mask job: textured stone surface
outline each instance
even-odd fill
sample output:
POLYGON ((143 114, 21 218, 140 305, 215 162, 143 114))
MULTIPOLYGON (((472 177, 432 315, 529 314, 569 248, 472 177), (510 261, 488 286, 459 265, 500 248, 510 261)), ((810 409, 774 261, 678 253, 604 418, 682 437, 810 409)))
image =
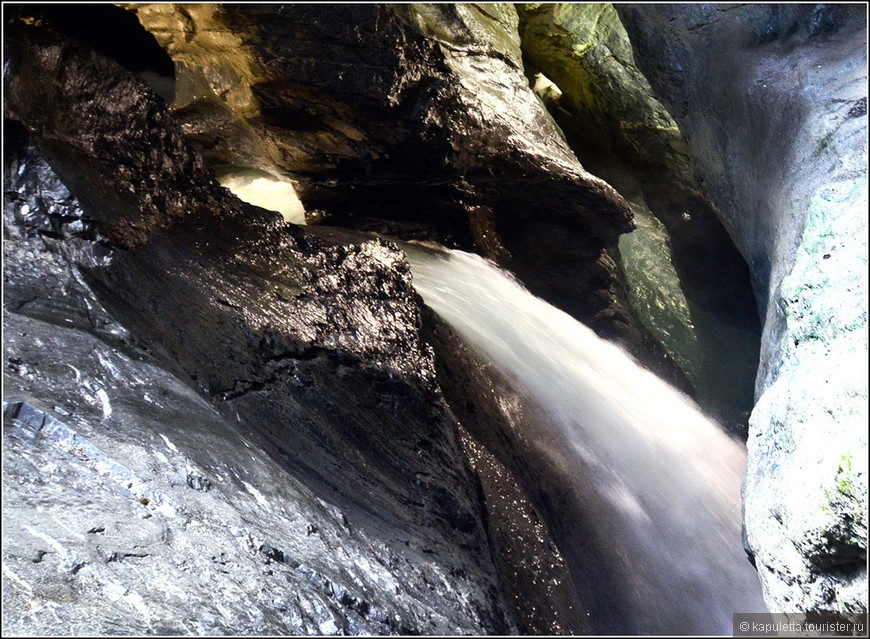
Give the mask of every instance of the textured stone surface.
POLYGON ((517 4, 526 73, 585 168, 614 186, 631 204, 638 226, 646 227, 620 237, 620 252, 633 312, 687 376, 701 405, 734 431, 745 437, 753 390, 752 380, 744 376, 735 382, 735 372, 756 368, 760 330, 747 267, 692 175, 690 153, 679 128, 636 65, 627 34, 613 5, 602 3, 517 4), (648 232, 652 221, 667 244, 664 252, 648 232), (662 297, 681 298, 682 309, 669 311, 670 301, 661 306, 662 297), (669 272, 649 268, 654 259, 669 272))
POLYGON ((38 27, 7 29, 6 115, 22 125, 7 121, 4 223, 6 394, 12 404, 5 427, 4 522, 4 631, 57 633, 74 629, 112 633, 501 633, 510 630, 484 525, 480 492, 460 448, 456 427, 435 383, 432 354, 419 337, 420 312, 404 257, 394 245, 339 231, 309 231, 286 224, 277 215, 242 203, 216 184, 161 103, 135 76, 91 50, 38 27))
POLYGON ((632 48, 626 33, 613 6, 607 3, 556 3, 552 4, 518 4, 523 51, 529 61, 555 83, 573 115, 583 126, 582 133, 590 144, 609 146, 615 155, 634 158, 636 164, 648 169, 656 167, 679 179, 691 182, 689 151, 674 119, 655 97, 649 83, 634 63, 632 48))
POLYGON ((153 364, 129 355, 80 330, 60 327, 14 313, 3 318, 6 332, 6 401, 13 406, 25 397, 24 410, 4 422, 3 631, 12 634, 357 634, 482 632, 487 630, 453 608, 433 609, 432 588, 450 599, 457 579, 435 555, 427 555, 409 539, 404 549, 351 523, 344 510, 318 498, 227 419, 183 383, 153 364))
POLYGON ((745 523, 747 548, 754 555, 771 610, 855 612, 867 610, 866 548, 867 544, 867 283, 866 8, 858 5, 616 5, 631 37, 638 63, 685 133, 706 191, 751 268, 756 295, 764 320, 761 359, 756 385, 757 402, 750 419, 749 456, 745 480, 745 523))
MULTIPOLYGON (((499 559, 508 578, 506 594, 520 612, 518 630, 525 635, 573 635, 596 633, 600 611, 591 608, 594 600, 587 582, 583 581, 575 564, 573 571, 566 559, 577 559, 578 533, 558 524, 565 522, 552 507, 552 485, 540 481, 541 469, 550 466, 550 460, 540 462, 539 453, 522 433, 525 424, 541 417, 540 410, 490 363, 465 343, 452 328, 427 307, 424 313, 424 332, 435 350, 439 383, 462 425, 463 443, 470 460, 481 480, 499 559)), ((580 563, 590 562, 589 554, 580 563)))
POLYGON ((177 96, 174 108, 189 137, 200 145, 210 162, 251 166, 293 178, 306 209, 331 224, 379 231, 403 237, 433 239, 451 246, 473 247, 514 270, 538 294, 558 304, 602 332, 637 341, 618 296, 615 264, 610 256, 619 234, 631 228, 629 207, 611 187, 584 171, 531 91, 522 70, 516 13, 512 5, 205 5, 182 9, 175 5, 129 5, 176 62, 177 96))

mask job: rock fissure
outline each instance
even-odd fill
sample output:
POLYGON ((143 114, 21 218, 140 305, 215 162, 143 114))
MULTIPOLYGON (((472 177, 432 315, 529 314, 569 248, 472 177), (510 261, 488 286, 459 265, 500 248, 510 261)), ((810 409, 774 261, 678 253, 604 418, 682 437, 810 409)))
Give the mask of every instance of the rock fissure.
MULTIPOLYGON (((694 171, 749 264, 763 322, 761 355, 749 432, 744 501, 747 552, 754 555, 770 609, 852 614, 867 611, 866 572, 859 571, 847 584, 821 565, 838 563, 838 544, 821 540, 846 537, 843 521, 866 521, 866 470, 856 472, 855 493, 841 500, 834 484, 842 450, 866 452, 866 237, 866 114, 848 118, 849 105, 866 101, 866 13, 848 5, 788 7, 781 5, 746 5, 717 11, 713 22, 706 7, 657 7, 615 6, 632 39, 637 62, 668 106, 680 105, 678 121, 696 160, 694 171)), ((862 527, 855 540, 867 536, 862 527)))

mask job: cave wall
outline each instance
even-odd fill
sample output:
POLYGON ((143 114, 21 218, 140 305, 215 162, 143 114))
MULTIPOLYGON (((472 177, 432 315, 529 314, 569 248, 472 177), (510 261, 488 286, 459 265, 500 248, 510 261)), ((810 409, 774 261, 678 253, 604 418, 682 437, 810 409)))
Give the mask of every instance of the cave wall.
POLYGON ((691 153, 678 126, 636 64, 629 38, 613 5, 607 3, 517 4, 520 17, 519 29, 529 76, 538 70, 555 83, 559 97, 544 99, 580 159, 588 168, 617 188, 631 202, 647 208, 663 223, 668 232, 674 260, 686 296, 701 306, 739 323, 738 314, 747 307, 745 280, 749 271, 693 175, 691 153))
POLYGON ((176 58, 175 108, 171 112, 145 85, 147 70, 114 64, 96 33, 66 23, 64 10, 27 6, 6 27, 6 180, 7 322, 22 338, 7 345, 8 431, 21 458, 16 477, 46 463, 27 490, 15 491, 16 514, 5 521, 19 532, 3 551, 16 564, 8 601, 19 628, 83 627, 95 602, 118 593, 127 604, 93 621, 104 629, 223 632, 498 633, 521 627, 535 632, 582 625, 564 592, 554 619, 520 595, 565 574, 540 522, 526 532, 542 537, 541 556, 529 563, 509 536, 534 508, 511 512, 502 507, 507 484, 477 483, 465 461, 497 469, 500 460, 464 441, 436 383, 431 350, 419 339, 419 303, 410 286, 407 264, 393 245, 350 231, 297 228, 231 197, 213 181, 211 168, 230 163, 291 176, 319 220, 466 245, 522 267, 530 254, 558 275, 530 268, 539 285, 564 294, 602 331, 631 332, 616 296, 614 266, 606 251, 631 221, 624 201, 606 184, 584 172, 529 89, 521 72, 515 13, 511 7, 301 7, 289 17, 272 7, 218 8, 203 5, 172 9, 169 31, 190 47, 176 58), (84 529, 69 494, 92 494, 92 511, 123 510, 151 520, 152 536, 104 558, 104 547, 125 545, 136 526, 125 519, 84 529), (33 489, 68 481, 48 498, 55 519, 25 528, 33 489), (260 573, 281 593, 297 588, 292 605, 280 606, 251 591, 260 573), (206 561, 192 558, 187 526, 202 526, 212 553, 206 561), (200 619, 177 623, 172 619, 209 596, 214 603, 200 619), (50 606, 59 617, 37 619, 22 612, 35 601, 50 606), (166 589, 173 566, 189 566, 190 578, 166 589), (290 523, 273 514, 275 500, 292 503, 290 523), (69 371, 53 357, 60 349, 72 353, 69 371), (282 58, 288 39, 307 53, 282 58), (40 562, 45 544, 60 561, 40 562), (141 398, 133 390, 141 381, 152 390, 141 398), (62 574, 63 593, 53 588, 53 573, 62 574), (229 503, 214 517, 216 494, 229 503), (181 513, 180 522, 162 520, 167 512, 181 513), (90 347, 98 361, 79 362, 90 347), (483 503, 502 512, 489 520, 483 503), (251 463, 235 452, 251 448, 251 463), (191 412, 190 426, 175 417, 191 412))
MULTIPOLYGON (((420 311, 404 258, 394 245, 352 232, 300 229, 231 197, 213 182, 209 168, 224 164, 261 169, 293 179, 310 214, 325 222, 472 248, 514 269, 533 291, 567 309, 604 335, 641 340, 621 303, 613 252, 619 234, 631 229, 629 205, 613 189, 584 170, 527 84, 519 42, 523 23, 511 5, 177 5, 127 4, 173 58, 178 85, 171 112, 131 74, 89 49, 39 27, 6 31, 5 115, 24 127, 7 137, 4 216, 4 324, 18 335, 5 343, 9 407, 3 427, 21 489, 4 523, 18 527, 4 552, 6 604, 21 612, 36 602, 56 611, 73 599, 58 623, 87 625, 92 604, 105 595, 125 604, 98 621, 103 629, 222 632, 500 633, 513 630, 483 512, 483 496, 464 459, 456 422, 440 394, 431 350, 420 336, 420 311), (216 593, 201 584, 223 579, 228 563, 241 567, 234 582, 194 627, 168 621, 216 593), (193 566, 186 599, 170 588, 154 610, 141 614, 140 588, 151 602, 166 582, 157 576, 186 561, 193 566), (20 525, 37 490, 54 505, 37 527, 20 525), (99 522, 117 508, 145 521, 143 539, 130 543, 135 525, 99 522), (253 590, 265 578, 295 603, 281 611, 253 590), (192 521, 206 528, 201 541, 180 541, 192 521), (270 539, 254 538, 251 521, 268 521, 270 539), (226 464, 197 452, 210 446, 228 456, 226 464), (208 557, 191 557, 196 545, 216 548, 208 557), (77 510, 76 494, 100 495, 77 510), (293 504, 289 525, 275 503, 293 504), (142 382, 150 391, 133 397, 128 387, 142 382), (183 517, 163 523, 169 506, 183 517), (214 518, 215 500, 231 506, 214 518), (73 352, 77 368, 57 356, 73 352), (253 446, 252 464, 238 451, 253 446)), ((680 195, 710 202, 750 266, 765 328, 746 478, 746 537, 773 610, 866 610, 866 71, 864 14, 849 7, 617 6, 639 66, 674 117, 696 162, 691 178, 679 161, 680 195)), ((22 614, 22 629, 56 630, 49 618, 22 614)), ((629 136, 620 154, 649 149, 629 136)))
POLYGON ((692 151, 697 178, 750 267, 763 325, 761 360, 756 381, 756 404, 750 419, 744 507, 746 546, 756 562, 771 610, 856 612, 867 610, 866 548, 867 544, 867 136, 866 9, 863 5, 701 5, 614 5, 632 40, 636 62, 677 122, 692 151))
POLYGON ((519 28, 523 51, 530 68, 527 72, 542 71, 557 87, 565 107, 577 122, 570 128, 588 144, 618 156, 631 157, 633 166, 648 169, 655 168, 691 185, 690 153, 676 123, 666 109, 655 97, 649 83, 634 63, 631 44, 614 7, 608 3, 516 4, 520 19, 519 28))

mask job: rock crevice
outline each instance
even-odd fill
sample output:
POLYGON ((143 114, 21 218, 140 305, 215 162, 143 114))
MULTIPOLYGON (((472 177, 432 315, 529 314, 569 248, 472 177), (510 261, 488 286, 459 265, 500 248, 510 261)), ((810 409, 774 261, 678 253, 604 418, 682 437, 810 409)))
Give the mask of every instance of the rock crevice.
POLYGON ((866 99, 866 11, 859 5, 616 6, 634 45, 637 63, 676 117, 696 160, 696 171, 711 202, 749 264, 763 324, 760 364, 756 380, 756 403, 750 418, 744 509, 747 551, 754 556, 771 610, 851 613, 867 611, 867 570, 860 566, 845 576, 833 567, 844 557, 866 557, 867 468, 845 460, 867 459, 867 116, 860 106, 866 99))

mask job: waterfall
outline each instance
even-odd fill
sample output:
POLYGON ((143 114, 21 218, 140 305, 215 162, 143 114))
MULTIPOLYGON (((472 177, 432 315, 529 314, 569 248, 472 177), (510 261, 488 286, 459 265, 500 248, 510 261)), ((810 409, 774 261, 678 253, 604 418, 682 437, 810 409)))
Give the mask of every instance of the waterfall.
POLYGON ((531 294, 507 274, 478 255, 406 244, 414 285, 426 303, 475 350, 491 363, 539 408, 542 418, 528 419, 511 436, 531 452, 521 473, 541 502, 540 507, 581 591, 591 600, 585 602, 595 633, 684 634, 731 634, 733 612, 764 612, 758 576, 744 554, 741 539, 741 481, 746 449, 703 415, 692 401, 643 368, 618 347, 598 338, 590 329, 531 294))
POLYGON ((719 418, 726 421, 731 432, 745 434, 754 396, 754 383, 760 348, 758 332, 734 322, 734 317, 726 318, 687 298, 673 260, 668 233, 662 222, 657 219, 640 198, 629 199, 636 225, 636 230, 619 236, 619 250, 625 270, 629 301, 638 319, 660 343, 687 376, 696 392, 698 401, 719 418))

